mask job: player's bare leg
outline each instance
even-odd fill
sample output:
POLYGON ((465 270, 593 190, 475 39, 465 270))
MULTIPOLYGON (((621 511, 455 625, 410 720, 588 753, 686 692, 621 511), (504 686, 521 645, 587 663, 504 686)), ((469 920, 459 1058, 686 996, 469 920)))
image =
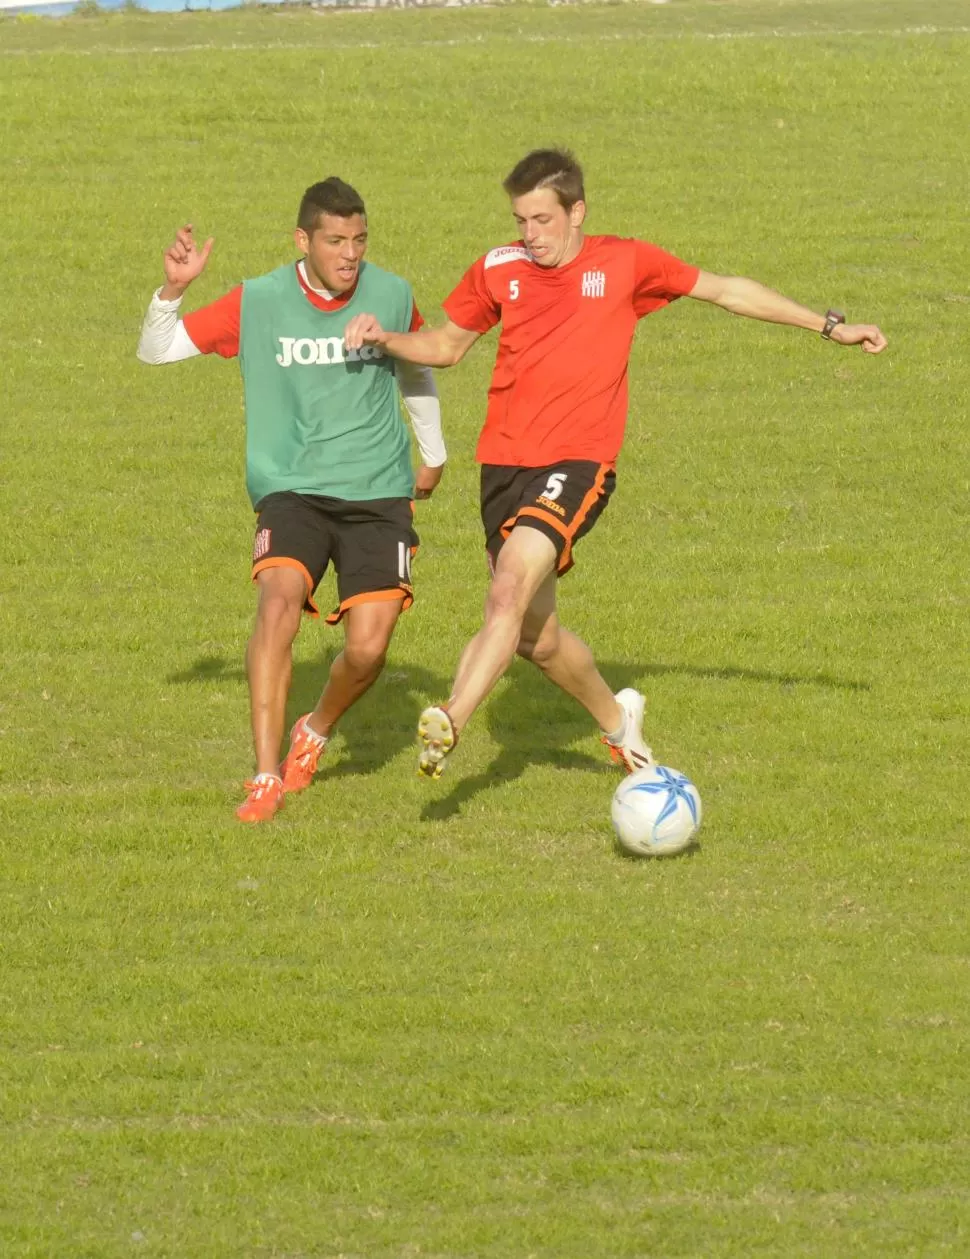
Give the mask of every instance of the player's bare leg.
POLYGON ((270 773, 278 774, 280 749, 285 721, 285 709, 292 673, 292 644, 298 632, 307 590, 303 573, 293 568, 281 566, 264 569, 256 576, 259 598, 255 626, 247 648, 247 667, 250 691, 251 715, 257 774, 270 773))
POLYGON ((344 616, 345 644, 343 650, 333 661, 328 680, 317 706, 308 717, 308 725, 318 733, 327 736, 337 721, 376 681, 383 669, 388 648, 403 605, 404 591, 399 597, 363 602, 350 608, 344 616))
POLYGON ((556 574, 552 572, 542 584, 530 604, 523 622, 517 650, 519 655, 535 664, 547 678, 582 705, 604 731, 613 732, 623 722, 623 711, 606 681, 598 671, 592 652, 586 643, 560 623, 556 607, 556 574))
POLYGON ((598 670, 591 650, 579 637, 561 625, 556 609, 556 575, 552 573, 536 593, 524 619, 517 653, 533 663, 553 682, 587 709, 602 729, 613 758, 630 772, 654 763, 652 753, 643 740, 642 729, 644 697, 629 687, 614 695, 598 670))
POLYGON ((516 653, 526 613, 537 591, 554 572, 557 560, 555 547, 548 537, 536 529, 521 525, 514 528, 499 554, 486 599, 483 626, 466 647, 460 661, 448 709, 459 732, 507 670, 516 653))
POLYGON ((419 773, 438 778, 460 731, 508 668, 516 653, 526 612, 537 590, 555 570, 556 550, 550 539, 532 527, 516 526, 500 552, 486 599, 484 625, 467 645, 460 660, 451 696, 446 705, 430 706, 420 716, 418 732, 422 750, 419 760, 419 773))
POLYGON ((247 786, 250 796, 236 813, 244 821, 266 821, 282 805, 282 780, 280 775, 279 756, 285 721, 285 709, 292 673, 292 644, 298 632, 307 590, 303 573, 293 568, 281 566, 264 569, 256 577, 259 596, 255 625, 247 649, 247 660, 253 740, 256 759, 256 776, 247 786))
POLYGON ((326 685, 314 710, 298 719, 292 730, 290 748, 283 766, 284 789, 288 792, 301 790, 310 785, 329 737, 337 721, 375 682, 383 669, 389 644, 402 608, 404 591, 398 597, 365 602, 351 607, 344 616, 345 647, 333 661, 326 685))

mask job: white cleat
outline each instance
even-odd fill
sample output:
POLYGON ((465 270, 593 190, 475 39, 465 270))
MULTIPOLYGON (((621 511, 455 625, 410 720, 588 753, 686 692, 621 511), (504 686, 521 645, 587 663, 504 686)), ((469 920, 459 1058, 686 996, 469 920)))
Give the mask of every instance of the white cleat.
POLYGON ((419 756, 418 767, 418 774, 434 779, 439 778, 444 771, 448 755, 452 752, 458 741, 458 736, 451 718, 445 708, 434 705, 426 708, 420 716, 418 726, 418 741, 423 746, 419 756))
POLYGON ((625 719, 622 736, 615 741, 604 735, 602 740, 608 747, 613 760, 624 767, 629 774, 656 765, 651 750, 644 741, 642 730, 645 702, 644 696, 632 688, 625 688, 614 696, 624 713, 625 719))

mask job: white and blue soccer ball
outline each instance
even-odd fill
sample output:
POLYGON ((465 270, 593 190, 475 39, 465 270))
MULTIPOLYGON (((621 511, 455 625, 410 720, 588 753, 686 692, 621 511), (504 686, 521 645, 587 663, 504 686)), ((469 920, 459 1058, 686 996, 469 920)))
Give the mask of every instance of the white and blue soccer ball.
POLYGON ((634 854, 644 856, 665 856, 679 853, 688 847, 701 824, 702 808, 699 794, 695 786, 683 773, 665 766, 655 765, 627 776, 618 786, 613 796, 611 814, 614 831, 621 845, 634 854))

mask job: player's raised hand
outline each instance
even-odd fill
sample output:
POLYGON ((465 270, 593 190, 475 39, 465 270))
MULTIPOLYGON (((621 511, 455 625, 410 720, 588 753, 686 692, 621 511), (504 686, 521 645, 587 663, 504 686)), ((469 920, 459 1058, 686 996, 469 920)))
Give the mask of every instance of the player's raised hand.
POLYGON ((344 333, 344 342, 347 350, 357 350, 366 345, 381 345, 385 344, 390 334, 385 331, 375 316, 368 314, 362 314, 352 317, 347 323, 344 333))
POLYGON ((205 267, 215 239, 209 237, 200 248, 193 237, 193 224, 187 224, 178 230, 174 241, 164 253, 163 259, 166 282, 162 297, 168 299, 181 295, 191 282, 201 274, 205 267))
POLYGON ((843 345, 861 345, 864 351, 871 354, 878 354, 887 347, 887 339, 876 325, 838 324, 832 330, 831 339, 843 345))

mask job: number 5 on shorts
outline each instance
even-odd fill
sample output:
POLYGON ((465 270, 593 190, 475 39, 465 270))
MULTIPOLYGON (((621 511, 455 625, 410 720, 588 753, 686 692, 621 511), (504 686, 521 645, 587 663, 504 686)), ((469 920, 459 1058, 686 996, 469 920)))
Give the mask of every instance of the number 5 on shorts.
POLYGON ((549 476, 544 492, 542 496, 549 500, 554 501, 559 498, 563 490, 564 484, 568 475, 567 473, 554 473, 549 476))

